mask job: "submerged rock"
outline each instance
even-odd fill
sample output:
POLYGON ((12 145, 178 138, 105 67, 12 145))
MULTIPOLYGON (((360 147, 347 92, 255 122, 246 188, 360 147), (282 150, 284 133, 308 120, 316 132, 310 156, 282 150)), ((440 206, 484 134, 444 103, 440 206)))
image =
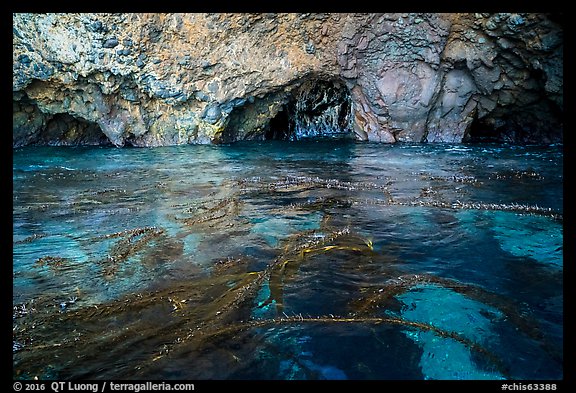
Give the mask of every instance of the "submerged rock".
POLYGON ((14 13, 13 18, 13 146, 54 143, 49 134, 49 120, 59 113, 68 115, 90 126, 90 138, 75 135, 68 141, 59 134, 57 144, 72 144, 95 140, 92 129, 100 129, 104 138, 116 145, 152 146, 191 143, 230 142, 246 139, 293 139, 298 127, 285 126, 293 121, 314 128, 314 124, 337 125, 355 139, 393 143, 399 141, 431 142, 496 141, 538 143, 562 142, 563 114, 563 29, 561 17, 551 14, 317 14, 36 14, 14 13), (341 101, 329 111, 307 113, 310 118, 292 119, 303 112, 292 108, 311 108, 311 101, 299 101, 299 97, 330 97, 333 86, 338 86, 341 101), (302 94, 302 88, 315 94, 302 94))

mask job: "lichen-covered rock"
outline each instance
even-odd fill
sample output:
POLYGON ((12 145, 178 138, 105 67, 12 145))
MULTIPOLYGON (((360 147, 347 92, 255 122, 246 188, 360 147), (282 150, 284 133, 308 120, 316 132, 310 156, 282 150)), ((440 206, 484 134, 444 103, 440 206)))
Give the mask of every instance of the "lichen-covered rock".
POLYGON ((517 142, 562 142, 563 86, 563 32, 560 17, 542 14, 91 14, 17 14, 13 15, 13 145, 97 143, 110 142, 116 145, 150 146, 192 143, 219 143, 247 139, 292 138, 297 129, 294 107, 307 116, 304 123, 311 127, 317 123, 341 125, 358 139, 392 143, 398 141, 459 142, 489 138, 517 142), (299 97, 317 97, 303 102, 299 97))

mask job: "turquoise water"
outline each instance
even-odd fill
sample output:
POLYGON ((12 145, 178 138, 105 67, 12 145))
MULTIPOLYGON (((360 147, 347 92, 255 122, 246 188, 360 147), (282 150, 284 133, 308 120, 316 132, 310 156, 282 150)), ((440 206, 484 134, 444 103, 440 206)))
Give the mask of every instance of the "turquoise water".
POLYGON ((314 140, 297 142, 258 142, 219 146, 184 146, 143 149, 31 147, 13 150, 13 362, 15 378, 242 379, 554 379, 563 378, 563 154, 561 146, 447 145, 389 145, 314 140))

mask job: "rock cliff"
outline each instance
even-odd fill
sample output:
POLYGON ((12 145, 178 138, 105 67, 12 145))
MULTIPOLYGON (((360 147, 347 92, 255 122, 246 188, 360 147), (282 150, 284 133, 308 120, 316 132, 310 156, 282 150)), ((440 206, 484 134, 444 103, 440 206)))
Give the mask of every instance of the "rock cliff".
POLYGON ((149 146, 195 143, 225 143, 240 140, 291 139, 315 135, 343 135, 371 141, 459 142, 489 140, 523 143, 562 142, 563 94, 563 33, 561 16, 541 14, 132 14, 13 14, 13 147, 35 144, 103 144, 149 146))

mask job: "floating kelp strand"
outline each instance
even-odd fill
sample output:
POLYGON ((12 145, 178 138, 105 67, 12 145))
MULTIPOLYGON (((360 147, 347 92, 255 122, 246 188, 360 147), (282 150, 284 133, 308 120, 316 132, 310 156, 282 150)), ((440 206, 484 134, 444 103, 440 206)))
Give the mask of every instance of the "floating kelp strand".
MULTIPOLYGON (((61 314, 59 308, 52 305, 53 301, 43 300, 41 308, 39 303, 36 308, 41 312, 33 319, 29 319, 14 328, 14 340, 18 342, 34 342, 43 343, 32 346, 27 346, 24 350, 55 350, 70 351, 77 344, 77 338, 69 338, 65 327, 72 326, 85 326, 89 329, 82 328, 79 332, 83 332, 84 339, 93 343, 96 348, 102 340, 112 345, 112 341, 122 340, 124 328, 120 330, 117 334, 110 336, 108 332, 103 332, 92 329, 90 321, 101 320, 106 317, 115 320, 125 315, 130 315, 137 311, 157 307, 165 297, 152 293, 150 294, 141 294, 115 302, 89 307, 80 308, 61 314), (47 342, 42 331, 38 332, 32 324, 48 326, 48 321, 57 322, 62 326, 59 334, 49 336, 55 344, 47 342)), ((186 299, 172 295, 166 297, 173 300, 169 304, 186 304, 186 299)), ((66 302, 74 304, 77 300, 72 297, 66 302)), ((31 353, 30 356, 44 356, 41 351, 37 354, 31 353)), ((165 331, 166 338, 170 336, 170 331, 165 331)), ((145 335, 145 331, 141 326, 140 333, 145 335)), ((152 325, 150 334, 157 328, 152 325)), ((137 319, 133 322, 140 325, 137 319)), ((170 325, 166 327, 175 329, 170 325)))
POLYGON ((92 239, 95 241, 119 237, 125 237, 127 236, 132 238, 143 234, 149 232, 162 230, 155 226, 150 226, 148 227, 142 227, 133 229, 129 229, 109 234, 98 236, 92 239))
MULTIPOLYGON (((193 342, 197 345, 201 344, 206 336, 205 332, 225 326, 229 326, 238 322, 234 317, 248 301, 255 297, 257 291, 268 276, 267 272, 249 272, 240 283, 233 288, 227 291, 209 304, 201 306, 200 310, 194 309, 201 312, 201 314, 194 312, 195 315, 202 315, 202 317, 197 319, 192 319, 186 318, 186 313, 182 314, 184 324, 179 326, 179 331, 173 328, 166 332, 166 336, 177 335, 175 339, 164 345, 162 353, 142 363, 139 367, 152 364, 170 352, 174 347, 193 342)), ((245 323, 241 318, 239 323, 245 323)), ((191 310, 191 307, 187 307, 186 310, 191 310)))
POLYGON ((344 229, 333 231, 326 235, 318 236, 315 231, 307 231, 291 236, 284 247, 284 253, 275 259, 272 263, 268 264, 264 272, 264 278, 269 281, 270 295, 265 301, 258 305, 259 309, 265 307, 275 301, 277 312, 282 312, 283 282, 284 284, 286 265, 295 263, 298 264, 302 262, 305 250, 332 242, 340 237, 349 233, 349 227, 344 229), (306 239, 302 242, 301 243, 301 239, 306 239))
POLYGON ((57 208, 61 206, 61 202, 60 201, 56 201, 56 202, 33 203, 31 203, 23 207, 24 211, 25 210, 31 211, 29 210, 45 211, 52 208, 57 208))
MULTIPOLYGON (((530 205, 514 203, 504 204, 477 202, 464 202, 458 201, 450 202, 434 200, 424 200, 420 199, 408 201, 396 200, 388 189, 390 181, 384 185, 379 185, 374 183, 354 182, 343 182, 336 180, 307 177, 287 177, 283 180, 264 184, 267 189, 274 190, 281 188, 287 189, 291 186, 301 185, 318 186, 324 188, 331 188, 352 191, 381 189, 385 194, 385 199, 365 199, 365 204, 381 204, 388 205, 434 207, 458 209, 493 210, 510 211, 548 216, 555 219, 562 220, 562 214, 555 211, 551 208, 547 208, 536 205, 530 205)), ((435 176, 425 175, 430 180, 450 181, 460 183, 474 184, 478 182, 475 177, 462 175, 442 176, 435 176)), ((294 208, 321 208, 325 204, 338 204, 337 200, 328 198, 324 200, 320 199, 315 202, 290 205, 294 208)), ((434 197, 437 191, 430 187, 420 192, 420 198, 434 197)), ((356 198, 342 201, 338 207, 348 207, 350 203, 362 203, 356 198)), ((259 184, 261 177, 253 179, 245 179, 238 184, 244 184, 248 183, 259 184)))
POLYGON ((28 243, 32 242, 35 240, 48 236, 47 234, 33 234, 21 240, 19 240, 12 243, 15 245, 16 245, 28 243))
POLYGON ((456 280, 425 274, 414 274, 400 276, 389 280, 384 286, 374 290, 372 294, 356 300, 351 303, 354 315, 363 316, 372 315, 378 309, 387 309, 389 303, 396 296, 406 292, 419 285, 426 284, 433 284, 459 293, 479 302, 493 307, 501 311, 509 321, 530 338, 539 341, 547 352, 556 357, 553 347, 544 340, 545 336, 540 327, 521 306, 503 296, 491 292, 477 286, 462 283, 456 280))
POLYGON ((235 196, 218 201, 214 206, 207 207, 203 206, 197 210, 206 210, 192 217, 181 217, 176 219, 188 225, 202 224, 222 219, 229 216, 234 216, 238 215, 240 207, 240 201, 235 196))
MULTIPOLYGON (((509 211, 515 212, 541 215, 550 217, 557 220, 563 220, 563 215, 550 208, 541 207, 537 205, 528 205, 515 203, 505 204, 483 203, 469 203, 456 201, 451 204, 450 208, 461 209, 488 210, 509 211)), ((444 207, 443 204, 439 207, 444 207)))
POLYGON ((49 256, 45 256, 40 258, 35 261, 35 267, 42 267, 46 265, 52 269, 57 270, 62 268, 72 261, 68 258, 49 256))
POLYGON ((231 268, 236 268, 243 264, 246 264, 246 258, 242 257, 228 257, 226 258, 215 261, 214 266, 214 270, 219 272, 222 271, 227 270, 231 268))
MULTIPOLYGON (((88 189, 78 193, 74 196, 72 200, 68 200, 66 204, 73 206, 79 206, 85 204, 101 204, 114 203, 119 198, 125 198, 128 193, 127 189, 115 188, 105 188, 103 189, 88 189)), ((130 192, 130 198, 134 197, 134 192, 130 192)))
POLYGON ((516 303, 506 297, 487 291, 480 287, 459 282, 455 280, 424 274, 413 274, 400 276, 389 280, 385 286, 373 290, 371 295, 364 296, 351 302, 352 315, 356 317, 371 317, 379 310, 389 310, 393 307, 398 307, 395 303, 395 297, 422 285, 436 285, 454 291, 482 304, 493 307, 503 313, 503 321, 508 321, 520 332, 539 343, 539 345, 552 359, 560 364, 562 363, 562 354, 553 343, 550 343, 543 331, 525 305, 516 303))
POLYGON ((159 236, 165 232, 164 229, 155 228, 151 230, 135 231, 124 237, 111 248, 109 259, 115 260, 118 259, 125 259, 129 255, 134 253, 137 251, 150 240, 159 236))
POLYGON ((289 205, 289 208, 292 210, 302 209, 316 211, 329 209, 336 208, 348 208, 352 205, 352 201, 343 198, 325 197, 318 197, 318 198, 301 203, 294 203, 289 205))
MULTIPOLYGON (((156 238, 165 233, 165 229, 154 227, 149 227, 145 228, 138 228, 133 230, 120 232, 121 239, 111 246, 106 257, 98 262, 99 264, 104 265, 103 276, 109 278, 115 275, 120 263, 126 260, 132 255, 144 248, 151 240, 156 238)), ((117 237, 117 233, 103 238, 117 237)))
POLYGON ((284 312, 284 316, 270 319, 258 319, 232 324, 217 330, 211 331, 202 331, 195 337, 204 336, 203 341, 221 336, 233 336, 239 332, 251 329, 290 324, 302 325, 309 324, 370 324, 379 325, 381 324, 402 326, 422 331, 429 331, 444 339, 452 339, 462 344, 471 350, 482 355, 494 365, 502 375, 507 376, 508 372, 501 359, 479 344, 455 332, 444 330, 432 325, 421 322, 410 321, 397 317, 353 317, 326 315, 314 317, 304 316, 302 314, 287 316, 284 312))
POLYGON ((537 205, 530 205, 514 203, 504 204, 477 202, 462 202, 458 200, 452 202, 423 200, 422 199, 406 201, 401 201, 397 200, 393 201, 380 199, 367 199, 363 200, 354 200, 354 204, 382 205, 389 206, 429 207, 450 209, 477 210, 509 211, 519 213, 532 214, 550 217, 550 218, 561 221, 563 220, 563 214, 558 212, 551 208, 542 207, 537 205))
POLYGON ((344 228, 330 231, 329 233, 320 236, 314 231, 310 231, 310 233, 305 233, 307 240, 302 243, 294 244, 290 247, 289 245, 295 241, 299 241, 301 236, 297 234, 292 238, 288 242, 286 247, 285 245, 285 252, 299 252, 305 249, 313 247, 319 246, 333 242, 339 238, 350 234, 350 230, 349 226, 344 228))
POLYGON ((507 170, 499 172, 494 173, 489 175, 488 178, 492 180, 499 180, 520 179, 528 179, 540 181, 540 180, 544 180, 544 176, 537 172, 531 169, 526 170, 507 170))
POLYGON ((451 182, 471 184, 477 183, 478 181, 474 176, 466 175, 459 175, 457 174, 446 176, 431 175, 425 172, 413 172, 410 174, 420 176, 422 180, 435 181, 440 181, 451 182))
POLYGON ((432 187, 425 187, 427 188, 422 188, 420 191, 419 197, 422 198, 427 198, 436 196, 438 193, 438 191, 432 187))
POLYGON ((283 312, 283 296, 285 283, 291 279, 295 275, 299 268, 306 259, 316 254, 320 254, 335 251, 345 251, 374 253, 371 239, 365 239, 355 235, 350 235, 349 227, 341 230, 332 232, 329 236, 318 239, 314 239, 291 249, 275 259, 274 263, 268 266, 266 270, 269 270, 268 282, 270 291, 270 295, 265 301, 258 305, 258 308, 263 308, 275 301, 276 309, 278 314, 283 312), (329 244, 338 240, 340 244, 329 244), (348 242, 345 237, 349 237, 348 242))
POLYGON ((318 177, 296 176, 287 176, 281 180, 269 182, 262 182, 261 177, 257 177, 248 179, 243 179, 238 182, 238 185, 243 186, 250 184, 255 184, 260 186, 259 189, 264 188, 271 190, 282 189, 287 189, 296 186, 304 186, 353 191, 360 190, 368 190, 383 189, 393 183, 389 181, 384 185, 382 185, 370 182, 352 182, 342 181, 335 179, 325 179, 318 177))
POLYGON ((266 276, 268 280, 268 284, 270 293, 269 297, 263 302, 257 305, 258 308, 263 308, 274 302, 275 304, 277 313, 283 312, 283 290, 286 266, 293 261, 288 259, 278 260, 271 268, 270 272, 266 276))
POLYGON ((186 213, 193 213, 199 211, 206 211, 210 212, 217 211, 221 209, 231 203, 234 203, 235 197, 226 197, 228 198, 219 199, 207 202, 202 202, 185 210, 186 213))

